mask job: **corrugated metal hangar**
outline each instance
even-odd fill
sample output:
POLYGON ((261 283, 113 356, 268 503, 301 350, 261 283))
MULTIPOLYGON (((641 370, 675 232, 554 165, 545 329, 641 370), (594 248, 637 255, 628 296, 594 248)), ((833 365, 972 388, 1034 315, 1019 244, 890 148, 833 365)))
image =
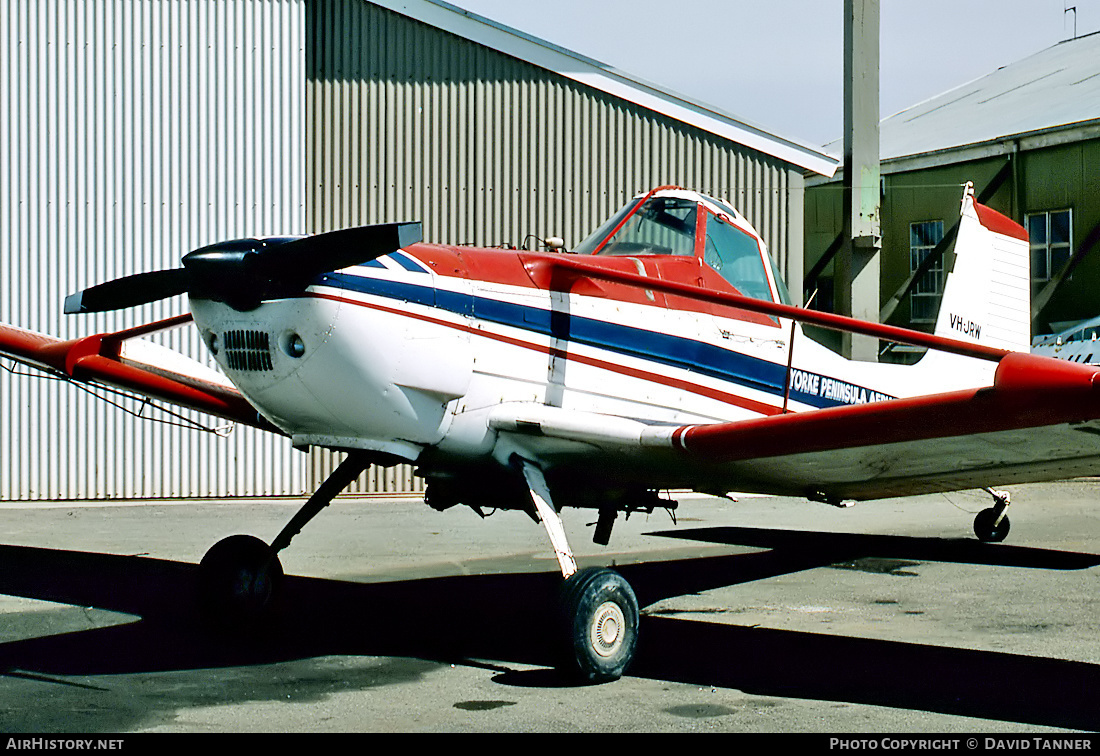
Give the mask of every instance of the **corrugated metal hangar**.
MULTIPOLYGON (((330 230, 365 223, 422 219, 426 241, 522 245, 528 236, 559 235, 571 247, 635 193, 663 184, 678 184, 727 198, 757 226, 789 281, 802 279, 804 174, 830 176, 838 163, 829 156, 540 40, 433 0, 103 0, 80 2, 0 0, 0 321, 64 337, 119 329, 176 314, 186 307, 180 298, 103 316, 62 316, 64 295, 90 284, 141 271, 174 267, 186 251, 228 238, 330 230)), ((275 495, 298 496, 315 488, 335 463, 329 453, 294 453, 286 440, 244 428, 222 429, 200 414, 165 414, 126 397, 107 396, 117 407, 76 388, 6 370, 0 374, 0 500, 175 498, 275 495)), ((418 489, 410 468, 372 469, 352 491, 390 493, 418 489)), ((164 336, 162 343, 206 360, 193 328, 164 336)))

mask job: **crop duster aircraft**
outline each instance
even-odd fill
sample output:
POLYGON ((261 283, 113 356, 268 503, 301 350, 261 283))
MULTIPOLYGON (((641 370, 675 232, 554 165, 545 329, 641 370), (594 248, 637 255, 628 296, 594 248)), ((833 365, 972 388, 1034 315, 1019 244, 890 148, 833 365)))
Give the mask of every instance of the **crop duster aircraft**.
POLYGON ((563 575, 562 647, 570 667, 591 681, 621 676, 636 648, 639 606, 630 585, 613 569, 578 570, 559 513, 566 505, 597 510, 596 542, 606 544, 617 515, 676 505, 658 492, 685 489, 708 493, 747 492, 802 497, 833 503, 983 487, 995 501, 974 520, 978 539, 998 542, 1008 533, 1007 494, 986 487, 1093 474, 1100 459, 1100 368, 1030 355, 1028 247, 1025 229, 964 193, 954 258, 935 331, 929 334, 793 307, 759 233, 728 203, 682 188, 662 187, 635 197, 569 254, 553 239, 544 251, 421 244, 419 223, 374 225, 309 236, 235 240, 191 251, 176 269, 133 275, 86 289, 66 299, 66 312, 108 311, 187 293, 191 314, 124 331, 67 341, 0 325, 0 354, 72 380, 107 385, 284 434, 295 447, 324 447, 349 453, 270 545, 250 536, 232 536, 211 547, 199 567, 208 609, 240 620, 259 617, 275 598, 282 572, 277 555, 301 528, 370 464, 413 463, 427 482, 426 502, 438 511, 456 505, 524 510, 545 526, 563 575), (848 361, 805 335, 804 323, 929 349, 913 366, 848 361), (192 321, 225 376, 182 365, 139 337, 192 321))

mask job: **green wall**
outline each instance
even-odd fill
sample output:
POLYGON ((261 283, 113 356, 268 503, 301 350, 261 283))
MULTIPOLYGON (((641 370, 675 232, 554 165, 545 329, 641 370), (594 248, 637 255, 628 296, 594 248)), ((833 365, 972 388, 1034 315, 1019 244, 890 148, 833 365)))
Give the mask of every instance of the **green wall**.
MULTIPOLYGON (((964 182, 973 181, 977 195, 982 196, 1005 168, 996 189, 983 203, 1023 224, 1027 213, 1071 208, 1073 247, 1076 255, 1091 243, 1070 277, 1065 279, 1033 321, 1033 334, 1050 332, 1050 323, 1081 320, 1100 315, 1100 211, 1100 140, 1092 139, 911 171, 889 173, 889 161, 883 165, 885 190, 882 208, 881 300, 884 304, 909 278, 909 224, 919 221, 943 220, 945 234, 957 220, 964 182)), ((806 188, 805 229, 806 272, 810 272, 842 230, 842 184, 836 181, 806 188)), ((893 324, 929 330, 930 324, 911 324, 909 298, 905 298, 888 320, 893 324)), ((829 264, 823 271, 822 303, 828 309, 833 265, 829 264)), ((1042 290, 1042 283, 1033 286, 1033 298, 1042 290)))

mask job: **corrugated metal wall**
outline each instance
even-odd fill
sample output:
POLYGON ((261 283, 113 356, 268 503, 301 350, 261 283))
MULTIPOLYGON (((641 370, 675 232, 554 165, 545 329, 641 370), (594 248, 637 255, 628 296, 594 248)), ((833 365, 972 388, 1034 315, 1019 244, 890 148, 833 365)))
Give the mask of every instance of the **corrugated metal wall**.
MULTIPOLYGON (((310 0, 307 13, 308 225, 315 232, 365 223, 422 220, 427 241, 490 245, 523 243, 528 234, 562 236, 571 248, 634 194, 662 184, 678 184, 731 200, 761 232, 797 294, 802 276, 802 172, 777 159, 714 136, 524 62, 360 0, 310 0)), ((311 467, 314 485, 333 466, 330 456, 317 454, 311 467)), ((360 480, 360 491, 379 484, 360 480)))
MULTIPOLYGON (((300 233, 305 229, 305 7, 301 0, 0 0, 0 321, 65 337, 118 328, 184 311, 182 299, 100 316, 63 316, 63 296, 88 285, 135 272, 178 266, 185 251, 218 240, 259 234, 300 233)), ((0 499, 13 500, 301 494, 308 478, 306 456, 290 450, 286 440, 240 427, 226 438, 134 418, 69 386, 0 371, 0 499)), ((173 333, 162 342, 206 359, 191 328, 173 333)), ((121 402, 136 411, 138 402, 121 402)))
MULTIPOLYGON (((145 270, 176 267, 185 251, 220 239, 419 218, 430 241, 522 244, 527 234, 561 235, 571 247, 633 194, 662 183, 680 184, 730 199, 758 227, 791 280, 801 280, 801 172, 784 163, 361 0, 41 0, 0 0, 0 320, 64 337, 120 328, 183 311, 182 299, 107 315, 67 317, 60 312, 64 295, 90 284, 145 270)), ((227 438, 138 419, 68 386, 0 373, 0 500, 184 497, 302 493, 313 488, 333 465, 331 454, 314 454, 309 464, 282 439, 239 427, 227 438)), ((353 491, 419 490, 419 482, 404 468, 369 471, 353 491)), ((205 360, 191 328, 166 335, 161 342, 205 360)))

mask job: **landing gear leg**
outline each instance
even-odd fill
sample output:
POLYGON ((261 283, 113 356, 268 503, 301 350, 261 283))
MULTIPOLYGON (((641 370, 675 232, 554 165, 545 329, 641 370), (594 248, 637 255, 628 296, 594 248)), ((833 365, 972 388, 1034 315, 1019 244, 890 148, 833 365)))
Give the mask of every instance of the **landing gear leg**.
POLYGON ((541 470, 530 463, 523 462, 523 473, 528 485, 533 506, 549 537, 555 551, 555 555, 564 578, 568 579, 577 572, 577 565, 571 549, 568 543, 561 517, 553 506, 548 487, 541 470))
POLYGON ((529 488, 534 509, 545 528, 553 546, 564 580, 560 606, 563 634, 564 665, 567 671, 590 683, 605 682, 619 679, 632 660, 637 643, 639 611, 638 602, 628 582, 615 571, 604 568, 588 568, 578 571, 576 562, 568 543, 560 516, 552 504, 548 487, 541 470, 532 464, 523 461, 522 469, 529 488))
POLYGON ((983 489, 994 498, 994 506, 981 511, 974 519, 974 531, 978 539, 983 542, 1002 542, 1007 536, 1010 529, 1010 522, 1006 512, 1010 502, 1010 494, 1006 491, 1000 491, 988 488, 983 489))
POLYGON ((284 528, 269 546, 259 539, 248 535, 234 535, 219 541, 206 553, 199 566, 199 581, 200 601, 209 618, 228 628, 247 628, 257 624, 269 616, 277 601, 283 573, 277 554, 289 544, 293 537, 341 491, 359 476, 370 464, 370 457, 366 452, 351 453, 321 485, 284 528))

